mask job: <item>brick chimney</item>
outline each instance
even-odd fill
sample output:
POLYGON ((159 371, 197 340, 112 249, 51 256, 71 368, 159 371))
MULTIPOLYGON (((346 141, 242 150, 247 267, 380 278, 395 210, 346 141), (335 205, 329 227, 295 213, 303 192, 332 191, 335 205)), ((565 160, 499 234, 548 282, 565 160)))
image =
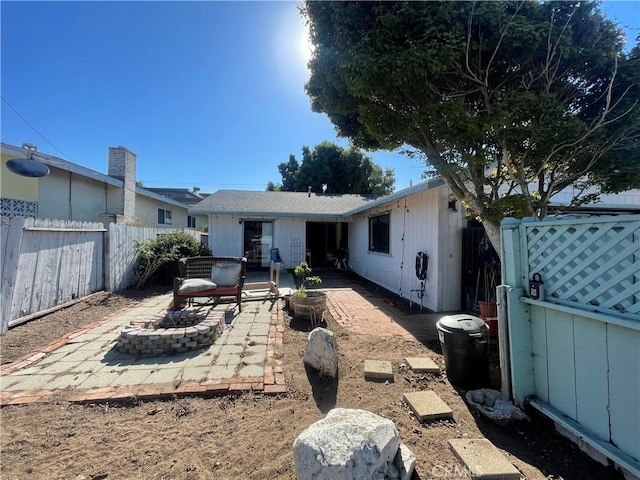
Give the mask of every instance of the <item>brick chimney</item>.
POLYGON ((107 202, 107 207, 108 213, 118 216, 123 216, 124 223, 136 221, 135 212, 136 169, 136 155, 125 147, 119 146, 117 147, 109 147, 108 171, 108 175, 124 182, 123 188, 111 195, 108 195, 107 202))

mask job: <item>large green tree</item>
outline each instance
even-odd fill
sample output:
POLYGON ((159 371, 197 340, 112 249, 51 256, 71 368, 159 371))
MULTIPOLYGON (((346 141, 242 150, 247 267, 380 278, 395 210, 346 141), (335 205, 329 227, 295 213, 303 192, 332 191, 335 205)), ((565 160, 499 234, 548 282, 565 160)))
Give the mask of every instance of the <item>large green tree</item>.
POLYGON ((308 23, 315 51, 310 62, 311 76, 306 87, 314 111, 327 113, 340 135, 349 138, 355 146, 371 149, 393 149, 403 146, 426 162, 447 184, 468 209, 482 220, 491 241, 499 252, 499 220, 505 215, 545 216, 552 196, 569 187, 601 186, 609 192, 640 186, 638 162, 640 64, 637 47, 625 55, 624 36, 618 26, 603 17, 595 3, 575 1, 427 2, 307 2, 302 10, 308 23))
POLYGON ((370 158, 358 150, 354 149, 345 149, 330 142, 324 142, 315 146, 313 150, 306 146, 302 147, 302 163, 298 162, 295 155, 291 154, 288 161, 277 166, 282 178, 282 185, 276 185, 272 182, 268 183, 267 190, 295 191, 306 191, 310 186, 313 192, 322 192, 325 184, 327 193, 345 193, 387 195, 393 192, 395 180, 393 169, 389 168, 384 169, 372 162, 370 158))

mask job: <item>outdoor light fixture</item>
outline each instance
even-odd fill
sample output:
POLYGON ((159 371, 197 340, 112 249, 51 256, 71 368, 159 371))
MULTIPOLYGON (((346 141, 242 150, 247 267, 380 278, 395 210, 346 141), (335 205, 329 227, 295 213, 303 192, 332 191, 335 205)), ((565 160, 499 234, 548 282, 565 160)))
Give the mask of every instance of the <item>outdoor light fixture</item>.
POLYGON ((457 203, 455 199, 453 199, 448 201, 448 208, 454 212, 457 212, 457 207, 456 203, 457 203))
POLYGON ((43 177, 50 173, 50 168, 35 158, 37 151, 37 146, 29 143, 23 143, 21 148, 25 149, 27 153, 25 158, 15 158, 7 161, 6 165, 9 170, 17 175, 34 178, 43 177))

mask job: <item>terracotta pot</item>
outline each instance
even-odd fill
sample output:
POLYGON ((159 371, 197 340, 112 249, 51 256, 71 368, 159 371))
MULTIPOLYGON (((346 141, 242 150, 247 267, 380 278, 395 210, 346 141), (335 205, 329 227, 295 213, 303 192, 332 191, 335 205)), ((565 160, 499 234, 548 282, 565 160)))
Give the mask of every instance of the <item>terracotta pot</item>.
POLYGON ((493 317, 497 317, 497 306, 495 302, 487 302, 479 301, 480 317, 482 318, 493 317))

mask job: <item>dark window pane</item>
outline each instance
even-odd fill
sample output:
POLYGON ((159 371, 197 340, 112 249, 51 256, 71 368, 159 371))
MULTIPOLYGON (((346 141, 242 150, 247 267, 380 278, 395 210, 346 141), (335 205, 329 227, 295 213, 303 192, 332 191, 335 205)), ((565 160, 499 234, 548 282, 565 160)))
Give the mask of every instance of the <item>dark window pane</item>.
POLYGON ((390 249, 389 233, 390 217, 389 213, 378 216, 369 218, 369 251, 372 251, 384 253, 389 253, 390 249))

